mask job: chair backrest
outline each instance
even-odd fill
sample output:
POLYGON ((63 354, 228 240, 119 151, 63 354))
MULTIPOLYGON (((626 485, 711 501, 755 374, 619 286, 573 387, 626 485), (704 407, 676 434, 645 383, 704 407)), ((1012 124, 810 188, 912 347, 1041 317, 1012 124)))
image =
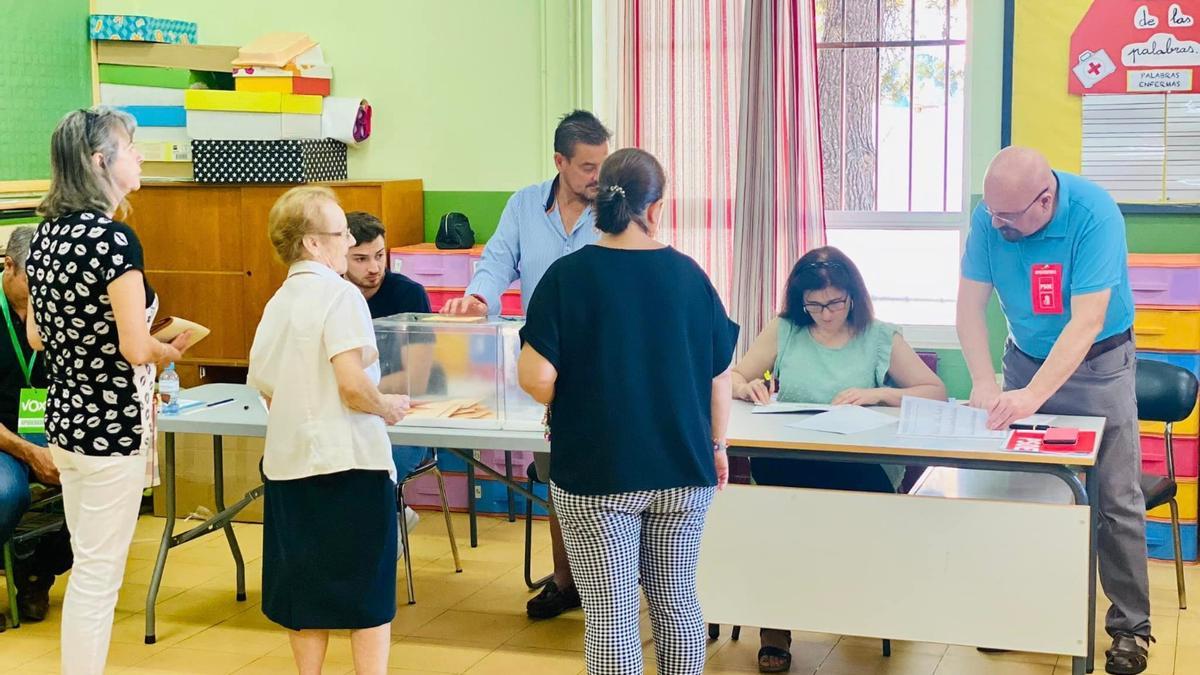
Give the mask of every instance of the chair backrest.
POLYGON ((1136 395, 1139 420, 1171 423, 1182 421, 1190 415, 1197 402, 1198 382, 1196 376, 1187 369, 1163 362, 1138 358, 1136 366, 1136 395))

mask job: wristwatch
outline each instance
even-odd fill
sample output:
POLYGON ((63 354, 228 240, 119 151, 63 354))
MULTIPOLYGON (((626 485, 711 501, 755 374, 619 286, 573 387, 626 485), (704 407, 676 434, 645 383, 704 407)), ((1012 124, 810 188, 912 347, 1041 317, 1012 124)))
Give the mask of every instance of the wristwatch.
POLYGON ((728 443, 727 440, 723 439, 718 440, 714 439, 713 442, 713 451, 716 452, 726 451, 728 447, 728 443))

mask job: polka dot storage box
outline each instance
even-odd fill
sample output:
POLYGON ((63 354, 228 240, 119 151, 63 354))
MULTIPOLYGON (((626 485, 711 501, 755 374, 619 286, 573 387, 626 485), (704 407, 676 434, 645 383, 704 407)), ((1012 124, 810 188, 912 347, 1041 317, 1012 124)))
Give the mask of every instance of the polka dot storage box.
POLYGON ((347 179, 347 164, 346 145, 333 139, 314 140, 192 140, 192 151, 195 181, 202 183, 248 184, 289 184, 347 179))

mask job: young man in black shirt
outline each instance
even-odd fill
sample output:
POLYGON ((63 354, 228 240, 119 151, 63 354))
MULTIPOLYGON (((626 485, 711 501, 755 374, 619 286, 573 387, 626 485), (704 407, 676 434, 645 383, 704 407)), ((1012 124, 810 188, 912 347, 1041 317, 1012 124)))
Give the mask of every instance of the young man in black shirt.
MULTIPOLYGON (((47 387, 47 374, 44 362, 28 344, 25 323, 28 300, 28 281, 25 268, 34 231, 33 227, 22 227, 13 231, 6 247, 1 278, 0 308, 5 325, 4 335, 0 335, 0 544, 7 541, 30 504, 30 482, 56 486, 59 482, 58 472, 42 437, 25 438, 18 434, 18 407, 22 389, 47 387), (41 445, 30 440, 41 440, 41 445)), ((71 560, 69 536, 65 524, 60 530, 44 537, 29 549, 18 548, 15 559, 18 607, 23 620, 40 621, 45 617, 49 603, 49 591, 55 576, 70 568, 71 560)))
MULTIPOLYGON (((378 218, 366 212, 357 211, 346 214, 349 229, 356 243, 348 252, 348 263, 345 278, 361 290, 367 301, 372 319, 403 313, 430 313, 430 301, 423 286, 403 275, 389 271, 384 226, 378 218)), ((424 393, 429 381, 432 358, 431 344, 426 354, 413 353, 411 348, 403 361, 391 341, 385 336, 377 344, 381 363, 397 364, 380 382, 381 389, 390 393, 407 394, 414 397, 424 393), (404 367, 413 371, 405 374, 404 367)), ((421 463, 427 454, 427 449, 410 446, 392 446, 399 481, 421 463)), ((415 511, 406 506, 404 514, 410 531, 420 519, 415 511)))

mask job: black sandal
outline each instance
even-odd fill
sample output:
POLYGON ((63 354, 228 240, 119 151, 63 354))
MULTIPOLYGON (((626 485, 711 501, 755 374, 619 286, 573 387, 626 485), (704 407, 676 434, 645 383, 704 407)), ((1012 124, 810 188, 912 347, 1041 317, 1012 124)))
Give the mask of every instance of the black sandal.
POLYGON ((791 653, 786 649, 773 646, 762 646, 758 652, 758 668, 760 673, 777 673, 786 672, 790 670, 792 659, 791 653), (780 659, 780 665, 776 666, 769 665, 764 661, 767 659, 780 659))
MULTIPOLYGON (((1137 675, 1145 671, 1148 665, 1148 650, 1139 644, 1135 635, 1127 632, 1116 632, 1113 636, 1112 647, 1106 651, 1106 660, 1105 667, 1106 673, 1113 675, 1137 675)), ((1154 642, 1152 635, 1148 640, 1154 642)))

